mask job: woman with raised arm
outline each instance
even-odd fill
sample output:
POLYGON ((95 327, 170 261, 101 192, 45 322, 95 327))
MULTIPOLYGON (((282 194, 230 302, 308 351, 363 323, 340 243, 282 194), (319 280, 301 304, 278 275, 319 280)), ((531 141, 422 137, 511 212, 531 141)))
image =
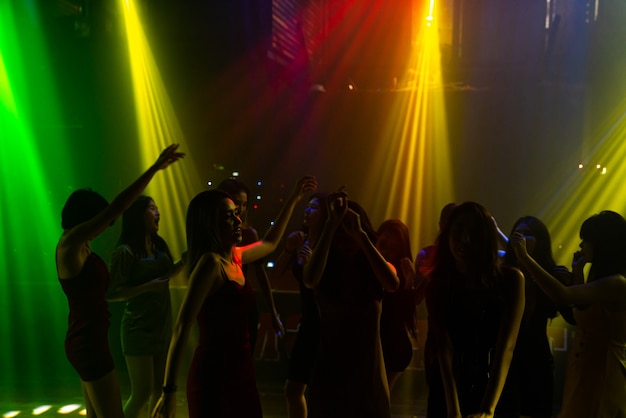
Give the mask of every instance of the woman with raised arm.
POLYGON ((319 192, 311 196, 304 211, 303 223, 300 230, 292 232, 285 240, 284 249, 276 261, 271 277, 276 280, 293 280, 297 282, 299 289, 301 314, 295 341, 291 350, 284 389, 287 403, 287 412, 288 418, 307 418, 308 412, 306 393, 317 354, 319 338, 320 321, 313 290, 305 286, 303 279, 303 269, 317 243, 327 217, 326 210, 327 194, 319 192))
POLYGON ((316 190, 317 183, 314 177, 303 177, 299 181, 273 225, 261 240, 243 247, 236 247, 242 238, 242 229, 236 206, 228 194, 215 190, 202 192, 193 198, 188 207, 186 225, 190 278, 187 292, 180 309, 169 350, 162 394, 153 412, 153 417, 175 417, 177 380, 185 348, 192 325, 197 321, 199 328, 199 344, 195 351, 187 379, 187 401, 190 418, 212 417, 217 418, 258 418, 262 416, 260 398, 257 390, 248 330, 249 301, 241 265, 255 261, 272 253, 280 241, 296 204, 305 193, 316 190))
MULTIPOLYGON (((217 189, 229 194, 237 207, 242 224, 242 242, 237 246, 244 246, 250 244, 259 240, 258 231, 247 222, 248 208, 249 189, 241 180, 233 178, 228 178, 218 185, 217 189)), ((262 260, 258 260, 250 265, 244 265, 243 270, 246 280, 251 276, 248 273, 250 268, 261 292, 268 306, 274 332, 281 338, 284 333, 284 328, 276 308, 269 279, 262 260)), ((254 289, 250 280, 246 281, 246 288, 251 299, 251 306, 249 323, 250 327, 250 337, 251 349, 254 355, 258 332, 260 314, 257 304, 254 289)))
MULTIPOLYGON (((530 418, 549 418, 553 416, 554 402, 554 360, 547 333, 547 323, 561 311, 566 319, 571 320, 567 314, 572 310, 568 307, 559 307, 538 287, 531 272, 525 269, 518 260, 507 236, 502 234, 508 242, 503 260, 508 266, 520 268, 525 278, 525 308, 513 358, 502 395, 496 410, 498 418, 518 418, 522 416, 530 418)), ((553 258, 551 237, 545 224, 535 216, 523 216, 514 223, 511 233, 520 233, 526 237, 529 252, 542 267, 560 280, 562 284, 571 285, 572 275, 565 266, 558 266, 553 258)))
POLYGON ((529 255, 526 238, 520 233, 513 233, 509 239, 521 265, 529 271, 539 287, 558 305, 575 305, 574 314, 577 325, 573 346, 568 357, 560 418, 610 418, 626 416, 626 220, 620 215, 611 211, 603 211, 584 221, 580 230, 581 250, 574 254, 573 269, 580 274, 585 263, 592 263, 586 282, 566 287, 529 255))
POLYGON ((393 266, 385 260, 375 247, 376 235, 365 211, 342 192, 328 196, 326 211, 328 215, 321 233, 308 262, 304 266, 304 284, 314 290, 320 317, 320 342, 309 388, 308 409, 310 418, 326 418, 330 417, 357 418, 369 417, 384 418, 390 416, 390 399, 380 338, 380 328, 381 302, 384 291, 393 292, 399 287, 399 280, 393 266))
POLYGON ((509 369, 524 308, 524 277, 518 269, 501 266, 498 253, 498 241, 496 228, 491 216, 483 206, 473 202, 466 202, 453 209, 437 240, 435 259, 426 298, 428 310, 428 345, 433 354, 427 359, 435 364, 425 366, 429 369, 428 418, 492 418, 509 369))
POLYGON ((67 297, 69 306, 69 321, 65 344, 66 356, 80 377, 88 417, 113 418, 123 417, 120 389, 108 343, 109 313, 105 297, 110 278, 106 263, 91 250, 91 241, 107 229, 135 200, 142 192, 156 173, 182 158, 184 154, 177 151, 178 145, 174 144, 166 148, 153 165, 134 182, 118 195, 110 204, 99 194, 89 189, 83 189, 73 192, 67 200, 62 211, 62 225, 63 231, 56 248, 56 259, 57 273, 62 287, 67 297))

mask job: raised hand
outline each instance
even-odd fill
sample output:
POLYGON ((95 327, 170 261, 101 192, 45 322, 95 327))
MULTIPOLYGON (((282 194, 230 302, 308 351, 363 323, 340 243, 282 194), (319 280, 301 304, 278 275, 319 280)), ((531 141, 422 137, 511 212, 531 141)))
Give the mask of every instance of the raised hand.
POLYGON ((518 232, 514 232, 510 237, 510 243, 515 253, 518 258, 522 258, 528 255, 526 244, 526 239, 524 235, 518 232))
POLYGON ((175 418, 176 406, 176 396, 174 392, 172 393, 162 393, 153 410, 151 414, 151 418, 175 418))
POLYGON ((185 153, 180 152, 176 152, 180 144, 171 144, 166 148, 162 151, 160 155, 154 164, 155 167, 160 170, 164 169, 173 163, 185 157, 185 153))
POLYGON ((317 190, 318 186, 316 177, 312 176, 305 176, 300 178, 297 183, 295 187, 294 193, 298 198, 302 197, 306 193, 313 192, 317 190))
POLYGON ((340 192, 329 195, 327 201, 327 206, 328 220, 337 226, 341 223, 348 210, 347 194, 343 192, 340 192))

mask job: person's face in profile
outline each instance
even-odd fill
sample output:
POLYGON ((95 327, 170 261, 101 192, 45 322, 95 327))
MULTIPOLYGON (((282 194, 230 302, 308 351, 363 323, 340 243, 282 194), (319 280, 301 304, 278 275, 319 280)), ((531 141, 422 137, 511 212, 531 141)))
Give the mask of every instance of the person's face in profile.
POLYGON ((160 213, 157 206, 153 200, 150 200, 145 210, 144 215, 144 220, 145 230, 147 234, 157 233, 159 229, 160 213))
POLYGON ((240 243, 242 239, 241 220, 238 214, 238 209, 234 202, 230 199, 223 199, 220 204, 220 214, 218 222, 218 227, 221 240, 225 247, 230 247, 240 243))
POLYGON ((240 192, 233 196, 232 195, 233 201, 238 211, 238 215, 241 219, 245 219, 245 216, 247 212, 248 202, 248 195, 244 191, 240 191, 240 192))
POLYGON ((322 218, 321 201, 315 197, 310 200, 305 208, 304 213, 304 218, 303 222, 304 226, 308 228, 309 232, 314 231, 320 231, 322 227, 324 220, 322 218))

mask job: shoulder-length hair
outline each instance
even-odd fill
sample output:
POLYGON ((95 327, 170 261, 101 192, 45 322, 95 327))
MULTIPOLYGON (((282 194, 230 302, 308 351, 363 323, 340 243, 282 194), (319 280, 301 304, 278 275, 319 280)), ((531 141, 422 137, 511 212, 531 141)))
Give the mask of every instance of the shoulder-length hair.
POLYGON ((613 274, 626 275, 626 220, 616 212, 606 210, 592 216, 583 222, 580 231, 580 238, 592 244, 593 250, 593 258, 589 274, 588 281, 592 281, 613 274))

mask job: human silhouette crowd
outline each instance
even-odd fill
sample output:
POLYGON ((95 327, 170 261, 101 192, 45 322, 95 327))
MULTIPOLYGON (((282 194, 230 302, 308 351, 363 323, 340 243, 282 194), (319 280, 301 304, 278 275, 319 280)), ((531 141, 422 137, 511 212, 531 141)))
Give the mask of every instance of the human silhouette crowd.
POLYGON ((429 316, 424 358, 428 418, 615 418, 626 417, 626 220, 618 213, 606 210, 588 217, 580 227, 580 250, 573 254, 571 266, 558 265, 553 259, 551 238, 546 225, 535 216, 522 216, 505 235, 487 208, 474 201, 446 204, 441 211, 438 235, 432 244, 412 254, 409 226, 399 219, 386 219, 375 228, 364 208, 344 191, 319 191, 316 177, 306 175, 294 180, 292 191, 262 238, 246 220, 249 189, 238 179, 230 179, 193 197, 186 208, 186 251, 175 256, 159 233, 160 213, 156 201, 142 193, 156 174, 185 157, 176 144, 166 147, 154 163, 110 202, 92 189, 78 189, 69 196, 62 210, 62 233, 55 250, 58 279, 69 303, 69 317, 65 344, 66 356, 80 378, 88 418, 174 418, 180 401, 185 403, 190 418, 262 418, 263 412, 253 362, 259 316, 246 265, 250 264, 270 312, 273 329, 278 337, 286 333, 272 295, 271 280, 291 280, 300 292, 300 322, 290 354, 283 390, 289 418, 391 418, 391 392, 412 360, 418 306, 425 302, 429 316), (575 328, 574 342, 568 354, 562 399, 555 399, 554 361, 547 334, 548 321, 560 315, 575 328), (108 339, 109 301, 125 301, 120 327, 122 348, 131 384, 129 397, 123 399, 108 339), (122 216, 122 230, 109 265, 91 250, 91 242, 122 216), (185 296, 178 312, 173 312, 168 283, 176 273, 187 277, 185 296), (304 202, 300 228, 287 232, 291 217, 304 202), (261 261, 272 254, 277 258, 273 269, 267 271, 261 261), (188 373, 183 374, 186 349, 194 349, 188 373), (198 327, 198 346, 189 347, 191 328, 198 327))

